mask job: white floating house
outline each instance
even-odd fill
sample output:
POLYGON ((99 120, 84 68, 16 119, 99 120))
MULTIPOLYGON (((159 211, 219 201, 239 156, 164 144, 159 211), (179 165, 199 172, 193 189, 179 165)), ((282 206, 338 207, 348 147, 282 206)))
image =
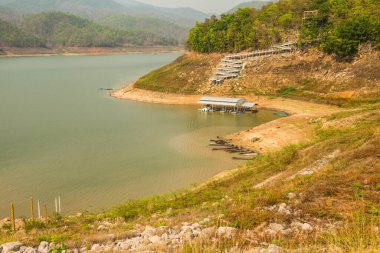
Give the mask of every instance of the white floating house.
POLYGON ((252 110, 256 105, 255 103, 246 102, 246 100, 241 98, 233 98, 215 97, 211 97, 205 96, 207 97, 202 97, 198 100, 198 104, 199 104, 203 105, 203 109, 200 110, 205 111, 212 111, 231 112, 235 112, 248 110, 252 110))

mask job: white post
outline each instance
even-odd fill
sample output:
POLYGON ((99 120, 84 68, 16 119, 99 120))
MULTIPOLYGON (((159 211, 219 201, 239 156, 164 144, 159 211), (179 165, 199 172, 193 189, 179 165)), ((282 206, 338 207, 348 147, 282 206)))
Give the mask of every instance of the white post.
POLYGON ((61 199, 59 195, 58 200, 58 210, 60 214, 61 212, 61 199))
POLYGON ((40 207, 40 203, 39 199, 37 203, 38 211, 38 218, 41 219, 41 212, 40 207))
POLYGON ((57 199, 55 196, 55 212, 58 213, 57 199))

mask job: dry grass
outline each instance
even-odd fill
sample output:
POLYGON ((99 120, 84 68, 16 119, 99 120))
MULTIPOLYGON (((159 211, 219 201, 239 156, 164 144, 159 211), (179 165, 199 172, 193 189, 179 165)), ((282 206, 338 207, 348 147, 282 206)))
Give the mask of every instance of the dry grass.
POLYGON ((379 229, 380 225, 380 128, 380 112, 378 105, 363 107, 348 113, 340 113, 324 118, 318 127, 313 140, 299 145, 293 145, 257 158, 244 166, 234 176, 211 183, 196 189, 163 196, 158 196, 124 203, 102 214, 63 218, 59 217, 52 218, 44 227, 37 227, 15 234, 2 230, 0 234, 2 241, 21 240, 36 244, 41 240, 59 240, 68 245, 78 247, 87 242, 88 244, 108 241, 107 234, 112 232, 119 238, 129 238, 132 229, 141 229, 145 225, 159 225, 177 226, 182 222, 197 222, 207 217, 211 218, 208 226, 230 226, 238 228, 238 234, 231 239, 219 238, 201 238, 187 243, 180 248, 179 252, 221 252, 233 248, 238 252, 245 249, 259 246, 263 243, 274 243, 296 252, 373 252, 380 247, 379 229), (260 232, 268 223, 290 224, 295 219, 311 223, 317 229, 310 233, 300 233, 290 236, 280 236, 270 237, 260 232), (320 170, 311 175, 291 177, 299 171, 311 166, 336 150, 340 150, 337 156, 322 166, 320 170), (270 211, 265 208, 284 202, 295 210, 301 210, 300 216, 286 215, 270 211), (254 189, 255 185, 280 172, 284 175, 262 189, 254 189), (116 225, 106 232, 97 232, 97 226, 107 219, 116 225), (358 120, 345 126, 337 123, 357 114, 365 114, 367 117, 357 117, 358 120), (300 196, 295 200, 289 200, 287 196, 290 191, 300 196))
POLYGON ((217 86, 213 85, 208 81, 212 73, 222 56, 217 54, 200 54, 188 53, 169 64, 148 74, 137 81, 136 87, 149 90, 174 93, 189 94, 209 94, 230 96, 255 95, 261 95, 287 97, 305 100, 312 100, 320 102, 344 106, 351 106, 378 102, 380 95, 380 52, 366 48, 361 50, 360 54, 351 62, 341 62, 328 55, 316 50, 289 54, 260 57, 249 60, 244 69, 240 79, 225 81, 223 85, 217 86))
POLYGON ((187 53, 180 57, 173 62, 142 77, 135 83, 135 87, 154 91, 175 93, 190 94, 195 94, 201 86, 208 82, 213 70, 219 62, 222 57, 220 54, 210 54, 208 55, 192 53, 187 53))

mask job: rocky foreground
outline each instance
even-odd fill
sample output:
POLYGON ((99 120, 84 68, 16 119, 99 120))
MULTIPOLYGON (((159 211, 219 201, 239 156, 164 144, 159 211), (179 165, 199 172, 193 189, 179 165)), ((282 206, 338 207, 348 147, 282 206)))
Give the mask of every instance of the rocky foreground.
MULTIPOLYGON (((6 243, 0 246, 0 253, 9 253, 13 252, 30 253, 69 252, 178 252, 187 243, 207 241, 211 241, 216 244, 224 240, 233 240, 238 237, 246 240, 252 242, 252 245, 260 245, 242 251, 233 245, 228 252, 267 253, 287 252, 287 250, 274 244, 266 243, 261 238, 275 238, 288 237, 311 236, 323 232, 332 232, 342 224, 338 222, 333 222, 329 223, 315 218, 308 220, 302 217, 302 211, 284 203, 267 207, 264 210, 277 214, 287 216, 291 218, 291 222, 277 223, 264 223, 252 230, 240 230, 233 227, 219 226, 212 225, 214 217, 206 218, 201 221, 193 223, 184 222, 179 225, 171 227, 167 226, 156 227, 136 225, 137 229, 128 231, 124 239, 118 239, 116 235, 111 233, 107 234, 108 231, 112 231, 115 227, 124 225, 124 221, 120 219, 112 223, 107 221, 102 222, 95 227, 97 231, 106 233, 106 238, 102 238, 102 242, 91 244, 86 244, 81 247, 68 249, 65 245, 58 243, 50 243, 42 240, 38 246, 27 246, 20 242, 14 242, 6 243)), ((294 193, 288 193, 288 199, 295 203, 299 202, 302 197, 294 193)), ((223 223, 223 215, 219 215, 217 219, 219 223, 223 223)), ((225 200, 228 201, 228 195, 225 200)))

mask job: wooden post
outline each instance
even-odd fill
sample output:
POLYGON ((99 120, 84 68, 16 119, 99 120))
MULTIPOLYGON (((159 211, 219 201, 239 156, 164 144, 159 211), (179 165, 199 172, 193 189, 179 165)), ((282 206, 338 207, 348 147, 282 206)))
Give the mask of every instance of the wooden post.
POLYGON ((47 206, 45 203, 44 208, 44 219, 46 224, 47 222, 47 215, 48 217, 47 212, 48 214, 47 210, 47 206))
POLYGON ((40 203, 39 199, 37 203, 38 213, 38 219, 41 219, 41 211, 40 207, 40 203))
POLYGON ((34 210, 33 203, 33 199, 34 198, 30 197, 30 209, 31 221, 34 222, 34 210))
POLYGON ((11 220, 12 230, 15 231, 16 231, 15 220, 14 207, 13 203, 11 203, 10 208, 11 216, 11 220))

